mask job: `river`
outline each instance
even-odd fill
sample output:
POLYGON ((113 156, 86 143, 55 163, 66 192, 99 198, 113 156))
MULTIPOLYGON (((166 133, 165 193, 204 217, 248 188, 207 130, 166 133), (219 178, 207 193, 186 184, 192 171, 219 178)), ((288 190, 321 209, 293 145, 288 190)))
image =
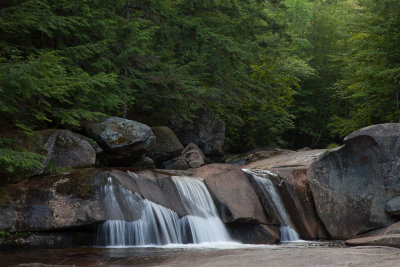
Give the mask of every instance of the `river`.
POLYGON ((0 266, 288 266, 292 267, 301 266, 386 266, 390 267, 399 266, 400 262, 400 249, 385 247, 345 247, 342 243, 334 242, 319 243, 315 242, 297 242, 278 245, 258 245, 260 246, 221 243, 202 245, 171 245, 164 247, 137 247, 115 248, 90 248, 27 250, 5 251, 0 252, 0 266))

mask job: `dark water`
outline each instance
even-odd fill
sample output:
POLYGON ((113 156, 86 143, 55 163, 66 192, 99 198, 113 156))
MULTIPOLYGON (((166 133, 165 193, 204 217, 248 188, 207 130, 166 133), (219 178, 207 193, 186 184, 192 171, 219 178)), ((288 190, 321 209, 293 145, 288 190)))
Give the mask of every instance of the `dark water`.
POLYGON ((87 248, 65 249, 49 249, 27 250, 5 251, 0 252, 0 266, 99 266, 151 266, 166 265, 173 260, 180 259, 183 266, 190 262, 195 257, 213 257, 221 255, 229 255, 251 250, 277 250, 286 248, 313 247, 337 247, 343 245, 340 243, 334 243, 308 242, 306 243, 288 243, 280 245, 268 246, 257 246, 226 243, 218 243, 201 246, 189 246, 147 247, 115 248, 87 248))
POLYGON ((164 262, 174 255, 183 250, 181 249, 172 249, 142 248, 81 248, 77 249, 55 249, 33 250, 10 251, 0 252, 0 266, 46 266, 50 265, 55 266, 129 266, 148 266, 150 265, 164 262))

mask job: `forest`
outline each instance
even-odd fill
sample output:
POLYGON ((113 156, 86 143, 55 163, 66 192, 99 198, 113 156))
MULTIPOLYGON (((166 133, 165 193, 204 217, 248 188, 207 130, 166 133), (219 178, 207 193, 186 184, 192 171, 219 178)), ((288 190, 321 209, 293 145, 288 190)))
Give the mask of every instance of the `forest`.
POLYGON ((48 128, 59 128, 79 131, 82 121, 91 121, 103 116, 119 116, 155 125, 159 122, 179 123, 195 121, 200 114, 207 112, 226 123, 225 152, 240 153, 261 146, 268 146, 295 149, 304 147, 325 148, 340 145, 342 138, 356 129, 373 124, 400 121, 400 0, 130 0, 0 0, 0 168, 10 173, 40 165, 41 156, 21 146, 17 137, 31 135, 35 131, 48 128))

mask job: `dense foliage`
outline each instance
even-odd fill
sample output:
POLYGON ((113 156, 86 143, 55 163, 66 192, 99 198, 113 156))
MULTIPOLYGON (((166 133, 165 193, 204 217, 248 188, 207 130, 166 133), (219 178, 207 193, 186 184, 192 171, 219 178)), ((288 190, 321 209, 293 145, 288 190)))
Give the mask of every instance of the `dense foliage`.
POLYGON ((245 151, 257 146, 322 147, 339 140, 354 129, 374 123, 397 122, 399 117, 400 69, 400 3, 394 0, 268 0, 111 0, 3 0, 0 9, 0 167, 11 172, 18 168, 28 168, 40 164, 40 157, 23 149, 15 143, 15 134, 22 131, 29 135, 32 131, 51 127, 78 128, 83 120, 93 120, 102 115, 117 115, 149 123, 153 120, 178 123, 195 120, 205 110, 227 123, 227 149, 234 152, 245 151))

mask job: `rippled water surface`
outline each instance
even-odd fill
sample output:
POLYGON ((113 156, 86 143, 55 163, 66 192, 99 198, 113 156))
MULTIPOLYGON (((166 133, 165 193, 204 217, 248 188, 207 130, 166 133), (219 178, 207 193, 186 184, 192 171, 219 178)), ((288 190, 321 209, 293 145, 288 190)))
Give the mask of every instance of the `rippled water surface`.
POLYGON ((232 242, 202 243, 204 244, 186 245, 174 244, 165 246, 127 247, 87 248, 65 249, 51 249, 29 250, 7 251, 0 252, 0 266, 46 266, 50 265, 55 266, 139 266, 166 265, 172 260, 181 259, 182 265, 186 262, 190 262, 193 257, 213 257, 217 256, 235 254, 246 251, 261 250, 271 251, 290 248, 321 247, 332 247, 343 246, 342 243, 324 242, 303 242, 296 242, 286 243, 279 245, 248 245, 232 242))

